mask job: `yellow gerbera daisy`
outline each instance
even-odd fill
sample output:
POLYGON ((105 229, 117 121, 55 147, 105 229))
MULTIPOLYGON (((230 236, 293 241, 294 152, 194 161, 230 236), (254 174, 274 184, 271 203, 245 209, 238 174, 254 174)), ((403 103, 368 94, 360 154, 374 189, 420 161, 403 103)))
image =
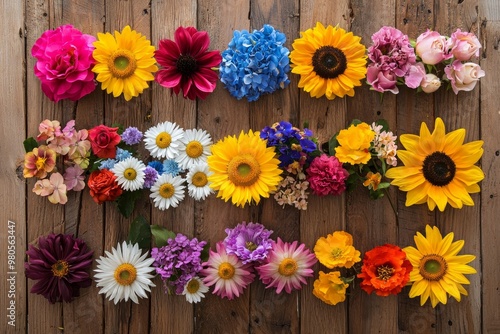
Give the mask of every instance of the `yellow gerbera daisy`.
POLYGON ((330 26, 325 27, 318 21, 316 26, 301 33, 301 38, 296 39, 292 45, 293 50, 290 54, 292 73, 300 74, 299 88, 304 88, 304 91, 309 92, 312 97, 321 98, 324 94, 330 101, 336 97, 354 96, 354 86, 361 86, 361 81, 366 75, 366 47, 360 43, 361 37, 354 36, 352 32, 347 33, 344 29, 330 26))
POLYGON ((450 233, 443 238, 438 228, 426 225, 426 238, 419 231, 414 238, 417 248, 409 246, 403 249, 411 263, 413 267, 410 277, 410 282, 413 282, 409 295, 411 299, 419 295, 421 307, 430 297, 432 307, 435 307, 440 301, 443 305, 447 303, 448 295, 453 296, 459 303, 462 294, 465 295, 469 294, 461 284, 470 284, 469 280, 463 274, 472 274, 477 273, 475 269, 467 264, 475 259, 475 255, 457 255, 464 245, 464 240, 460 240, 453 242, 454 234, 450 233))
POLYGON ((154 56, 155 48, 145 36, 133 30, 127 25, 121 32, 115 31, 114 36, 109 33, 98 33, 98 41, 94 42, 95 49, 92 53, 96 63, 92 71, 98 74, 96 80, 102 83, 102 90, 106 89, 107 93, 117 97, 124 93, 125 100, 129 101, 133 97, 137 97, 145 89, 149 87, 147 81, 155 80, 153 74, 158 70, 154 56))
POLYGON ((407 150, 398 150, 398 155, 405 166, 392 168, 387 171, 386 177, 394 179, 391 183, 403 191, 407 191, 406 206, 427 203, 430 210, 434 210, 436 206, 443 212, 448 202, 453 208, 460 208, 464 205, 474 206, 474 202, 468 193, 476 193, 481 190, 477 183, 484 178, 484 173, 479 167, 474 165, 481 157, 483 153, 483 140, 474 141, 463 145, 466 132, 465 129, 459 129, 446 134, 444 124, 441 118, 436 118, 435 123, 435 128, 431 135, 425 123, 421 123, 420 136, 409 134, 400 135, 400 141, 407 150))
POLYGON ((278 168, 279 160, 275 157, 274 147, 266 147, 266 141, 261 139, 258 132, 253 132, 251 129, 247 134, 242 131, 238 138, 235 136, 228 136, 211 147, 212 155, 208 157, 208 165, 213 174, 207 178, 211 184, 211 188, 218 191, 217 196, 227 201, 231 198, 233 204, 244 207, 245 203, 250 203, 252 199, 258 204, 261 197, 269 198, 269 193, 276 190, 281 178, 280 174, 283 172, 278 168))

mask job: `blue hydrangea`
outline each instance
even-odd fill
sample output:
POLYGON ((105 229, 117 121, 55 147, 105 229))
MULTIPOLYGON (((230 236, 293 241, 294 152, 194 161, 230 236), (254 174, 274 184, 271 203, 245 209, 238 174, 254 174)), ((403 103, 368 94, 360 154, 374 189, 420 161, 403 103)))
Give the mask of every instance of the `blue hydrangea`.
POLYGON ((219 71, 220 79, 232 96, 236 97, 238 100, 245 97, 250 101, 255 101, 259 98, 261 94, 271 93, 280 88, 286 87, 290 82, 287 74, 290 70, 289 61, 289 49, 284 46, 286 39, 286 35, 269 25, 265 25, 259 31, 255 30, 251 33, 246 30, 238 31, 234 31, 232 39, 228 45, 228 47, 222 54, 222 60, 219 71))
POLYGON ((106 159, 102 161, 101 162, 98 168, 101 169, 99 170, 106 169, 111 170, 117 162, 115 159, 106 159))
POLYGON ((175 177, 176 176, 182 171, 179 166, 177 162, 174 160, 170 160, 166 159, 163 163, 163 172, 169 174, 170 174, 175 177))
POLYGON ((128 145, 132 145, 137 144, 141 141, 143 135, 141 131, 140 131, 135 127, 129 127, 122 133, 121 137, 123 141, 124 142, 128 145))
POLYGON ((122 161, 132 156, 131 152, 130 152, 127 150, 122 149, 118 147, 117 146, 115 159, 118 161, 122 161))
POLYGON ((148 163, 148 166, 150 166, 156 170, 159 175, 163 174, 164 170, 163 163, 159 161, 155 160, 148 163))

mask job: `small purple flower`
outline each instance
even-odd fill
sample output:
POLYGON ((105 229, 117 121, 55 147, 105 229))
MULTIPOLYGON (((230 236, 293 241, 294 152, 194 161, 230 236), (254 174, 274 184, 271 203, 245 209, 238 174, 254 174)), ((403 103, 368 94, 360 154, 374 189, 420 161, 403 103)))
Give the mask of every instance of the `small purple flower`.
POLYGON ((273 246, 273 240, 269 238, 273 231, 266 229, 262 224, 250 222, 247 224, 246 222, 242 222, 232 229, 226 229, 227 237, 223 240, 226 247, 227 254, 235 254, 241 259, 244 264, 255 261, 261 261, 265 259, 273 246))
POLYGON ((144 188, 150 189, 153 186, 159 175, 159 174, 155 168, 149 165, 148 165, 144 171, 145 175, 144 184, 144 188))
POLYGON ((190 239, 184 235, 179 233, 174 239, 169 239, 166 245, 160 248, 154 247, 151 251, 151 256, 156 260, 153 264, 164 283, 167 293, 171 287, 175 288, 175 292, 178 296, 183 292, 185 285, 202 270, 202 264, 201 253, 207 241, 200 241, 196 238, 190 239))
POLYGON ((124 142, 128 145, 132 145, 140 143, 141 140, 143 135, 141 131, 140 131, 135 127, 129 127, 122 133, 121 137, 123 141, 124 142))

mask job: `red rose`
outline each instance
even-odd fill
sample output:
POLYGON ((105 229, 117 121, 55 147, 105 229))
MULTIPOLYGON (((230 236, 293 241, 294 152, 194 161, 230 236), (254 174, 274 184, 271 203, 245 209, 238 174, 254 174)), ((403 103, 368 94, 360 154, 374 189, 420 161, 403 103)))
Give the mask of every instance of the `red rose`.
POLYGON ((100 158, 109 158, 113 159, 116 155, 116 145, 120 144, 121 138, 117 132, 118 128, 111 128, 104 125, 100 125, 93 128, 88 131, 93 153, 100 158))
POLYGON ((106 201, 113 201, 122 194, 122 190, 116 181, 116 177, 112 172, 106 169, 101 170, 92 172, 88 180, 88 186, 90 190, 90 194, 94 200, 97 204, 101 204, 106 201))

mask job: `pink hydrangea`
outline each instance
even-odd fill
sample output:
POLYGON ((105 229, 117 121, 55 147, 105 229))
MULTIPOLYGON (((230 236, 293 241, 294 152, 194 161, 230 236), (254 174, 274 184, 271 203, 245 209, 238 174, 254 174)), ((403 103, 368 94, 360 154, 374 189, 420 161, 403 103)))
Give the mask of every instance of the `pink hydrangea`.
POLYGON ((75 101, 90 93, 95 89, 94 78, 94 73, 91 71, 94 61, 92 54, 94 47, 92 43, 96 40, 93 36, 85 34, 76 29, 71 25, 63 25, 53 30, 46 30, 35 43, 31 50, 32 56, 37 59, 34 69, 35 75, 40 79, 42 90, 48 97, 52 101, 57 102, 63 99, 68 99, 75 101))
POLYGON ((325 196, 330 194, 339 195, 343 193, 346 189, 345 181, 349 175, 348 171, 343 168, 342 163, 334 156, 327 156, 326 154, 322 154, 321 156, 314 159, 307 170, 307 178, 309 185, 313 192, 315 194, 319 196, 325 196))

